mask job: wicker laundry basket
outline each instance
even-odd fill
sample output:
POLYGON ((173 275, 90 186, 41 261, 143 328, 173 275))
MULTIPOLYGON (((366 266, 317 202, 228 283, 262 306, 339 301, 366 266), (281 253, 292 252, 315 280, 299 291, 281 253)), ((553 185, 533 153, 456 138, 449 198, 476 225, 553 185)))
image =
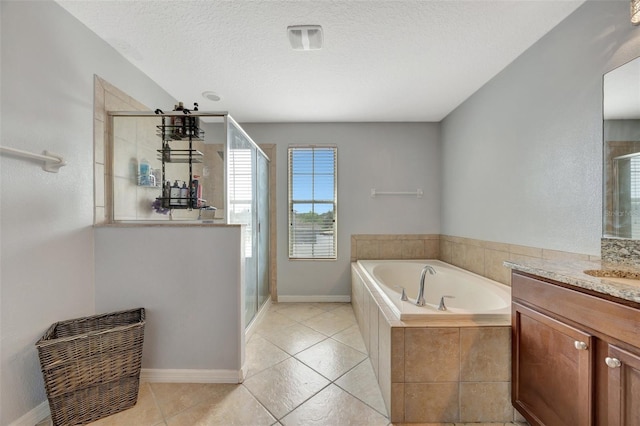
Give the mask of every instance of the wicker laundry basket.
POLYGON ((44 335, 36 344, 38 352, 53 423, 57 426, 68 425, 83 425, 132 407, 137 403, 145 323, 145 312, 144 308, 130 310, 110 313, 58 322, 50 326, 44 335))

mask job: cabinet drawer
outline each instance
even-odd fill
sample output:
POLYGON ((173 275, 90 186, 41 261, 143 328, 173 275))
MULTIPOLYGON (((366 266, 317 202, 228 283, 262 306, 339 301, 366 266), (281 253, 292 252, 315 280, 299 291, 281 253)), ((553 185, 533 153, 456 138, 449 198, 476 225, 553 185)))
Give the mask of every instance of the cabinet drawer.
POLYGON ((587 328, 614 338, 636 347, 640 347, 640 310, 564 287, 514 272, 512 276, 512 298, 516 301, 535 306, 544 311, 553 313, 587 328))

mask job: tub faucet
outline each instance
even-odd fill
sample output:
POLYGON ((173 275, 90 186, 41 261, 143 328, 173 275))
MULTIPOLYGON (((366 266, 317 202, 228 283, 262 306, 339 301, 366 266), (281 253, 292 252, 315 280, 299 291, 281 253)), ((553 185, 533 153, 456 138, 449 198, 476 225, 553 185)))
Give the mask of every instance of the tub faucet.
POLYGON ((425 278, 427 271, 432 275, 435 275, 436 273, 435 269, 429 265, 424 265, 426 266, 422 269, 420 281, 419 292, 415 304, 418 306, 425 306, 424 290, 425 278))

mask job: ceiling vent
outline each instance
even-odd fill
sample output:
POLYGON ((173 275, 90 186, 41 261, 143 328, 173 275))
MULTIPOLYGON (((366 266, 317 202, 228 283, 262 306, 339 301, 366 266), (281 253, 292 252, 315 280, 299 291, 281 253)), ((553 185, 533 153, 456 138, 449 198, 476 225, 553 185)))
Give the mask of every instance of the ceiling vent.
POLYGON ((323 38, 322 27, 319 25, 297 25, 287 27, 288 36, 291 46, 295 50, 317 50, 322 48, 323 42, 323 38))

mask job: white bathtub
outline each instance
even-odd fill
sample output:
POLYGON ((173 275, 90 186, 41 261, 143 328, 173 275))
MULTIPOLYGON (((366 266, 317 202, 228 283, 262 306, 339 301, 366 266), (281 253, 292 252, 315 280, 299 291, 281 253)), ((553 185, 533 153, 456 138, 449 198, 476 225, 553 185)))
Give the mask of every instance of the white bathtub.
POLYGON ((510 287, 438 260, 358 260, 356 266, 361 272, 361 277, 367 281, 369 286, 381 296, 394 314, 402 321, 434 319, 439 322, 469 320, 484 324, 502 325, 510 322, 511 308, 510 310, 511 296, 510 287), (417 297, 422 269, 427 264, 432 266, 436 271, 436 275, 426 274, 425 283, 425 306, 418 306, 414 303, 417 297), (446 311, 437 310, 442 296, 454 296, 445 298, 446 311), (401 287, 405 288, 409 301, 401 301, 401 287))

